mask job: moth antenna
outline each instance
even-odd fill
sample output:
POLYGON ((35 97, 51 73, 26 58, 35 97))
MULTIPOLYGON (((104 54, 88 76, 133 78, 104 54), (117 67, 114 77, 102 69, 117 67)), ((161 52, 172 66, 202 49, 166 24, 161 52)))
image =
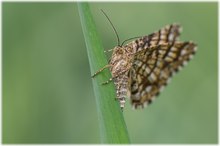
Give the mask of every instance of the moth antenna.
POLYGON ((124 40, 120 46, 124 46, 122 45, 127 41, 137 38, 140 38, 144 36, 137 36, 139 37, 134 37, 124 40))
POLYGON ((101 9, 102 13, 103 13, 110 23, 116 35, 117 39, 118 46, 120 46, 120 41, 119 36, 114 26, 105 12, 101 9))

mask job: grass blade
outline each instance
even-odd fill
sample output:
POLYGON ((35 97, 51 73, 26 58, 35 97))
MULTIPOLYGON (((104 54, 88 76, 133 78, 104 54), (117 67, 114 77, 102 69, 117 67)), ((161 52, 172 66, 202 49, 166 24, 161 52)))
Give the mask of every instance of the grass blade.
MULTIPOLYGON (((120 110, 119 103, 114 99, 116 96, 115 91, 113 83, 110 83, 106 85, 99 85, 103 82, 107 80, 111 77, 109 72, 106 68, 106 70, 102 72, 93 79, 92 79, 96 100, 99 121, 101 140, 102 143, 113 143, 111 144, 119 143, 117 144, 124 143, 129 143, 129 138, 126 126, 121 109, 120 110)), ((89 4, 85 2, 81 2, 83 3, 78 3, 79 14, 86 44, 91 72, 92 74, 98 70, 102 67, 108 63, 105 56, 103 47, 97 33, 94 21, 92 15, 90 11, 89 4)))

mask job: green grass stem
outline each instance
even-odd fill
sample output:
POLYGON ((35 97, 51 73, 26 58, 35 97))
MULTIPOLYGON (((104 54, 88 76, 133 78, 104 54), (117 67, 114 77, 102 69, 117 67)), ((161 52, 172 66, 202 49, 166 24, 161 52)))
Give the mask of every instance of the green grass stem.
MULTIPOLYGON (((106 85, 101 85, 102 82, 107 81, 111 77, 108 68, 102 72, 92 79, 96 101, 98 114, 101 139, 101 143, 115 144, 119 144, 123 143, 125 144, 130 143, 126 125, 123 116, 123 114, 119 106, 119 102, 113 99, 116 97, 114 86, 112 82, 106 85)), ((82 28, 86 44, 89 61, 90 64, 91 74, 93 74, 102 67, 106 65, 107 61, 102 44, 97 32, 95 24, 89 6, 88 2, 78 2, 78 8, 81 21, 82 28)))

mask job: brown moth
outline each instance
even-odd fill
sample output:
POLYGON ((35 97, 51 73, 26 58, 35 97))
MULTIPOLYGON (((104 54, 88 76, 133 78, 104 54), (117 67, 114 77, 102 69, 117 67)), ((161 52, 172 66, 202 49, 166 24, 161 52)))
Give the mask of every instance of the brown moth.
POLYGON ((139 107, 144 108, 153 101, 159 94, 167 84, 172 76, 179 70, 186 65, 188 61, 192 58, 195 53, 196 49, 196 44, 190 41, 186 42, 182 42, 178 40, 180 33, 181 29, 180 25, 176 24, 171 24, 173 25, 168 25, 158 31, 146 36, 141 37, 123 46, 117 46, 112 49, 113 52, 111 57, 109 63, 93 75, 93 77, 99 73, 105 68, 109 68, 112 76, 108 81, 102 84, 106 84, 113 80, 116 88, 116 95, 122 109, 124 109, 126 97, 130 98, 132 104, 135 109, 139 107))

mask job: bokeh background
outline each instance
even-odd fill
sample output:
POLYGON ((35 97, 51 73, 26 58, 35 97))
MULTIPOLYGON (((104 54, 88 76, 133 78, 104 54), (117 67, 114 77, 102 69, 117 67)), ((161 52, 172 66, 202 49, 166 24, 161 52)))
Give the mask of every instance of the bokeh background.
MULTIPOLYGON (((91 81, 91 77, 85 44, 76 3, 23 3, 3 2, 3 54, 3 129, 3 143, 100 143, 95 99, 91 81)), ((114 47, 117 43, 114 33, 109 23, 100 10, 101 8, 106 12, 117 29, 120 36, 121 40, 136 36, 147 35, 170 23, 179 22, 183 27, 182 40, 192 40, 198 44, 198 52, 192 61, 179 73, 173 79, 156 101, 149 108, 142 110, 133 110, 127 101, 124 115, 130 137, 132 143, 217 143, 217 131, 218 127, 217 114, 217 37, 218 26, 217 21, 217 13, 218 11, 217 2, 187 3, 175 3, 171 2, 163 3, 159 2, 125 3, 90 3, 91 8, 101 39, 106 50, 114 47)))

